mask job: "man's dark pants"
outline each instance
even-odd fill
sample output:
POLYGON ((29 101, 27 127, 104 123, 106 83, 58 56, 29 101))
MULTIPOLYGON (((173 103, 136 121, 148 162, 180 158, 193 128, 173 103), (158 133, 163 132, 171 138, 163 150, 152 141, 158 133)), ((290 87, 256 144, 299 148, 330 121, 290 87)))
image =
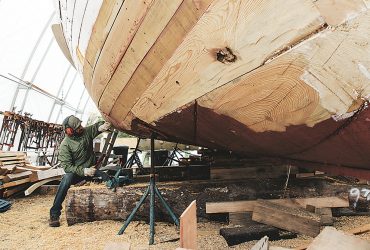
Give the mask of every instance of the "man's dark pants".
POLYGON ((66 173, 62 179, 57 191, 52 208, 50 210, 50 216, 57 217, 61 216, 62 204, 71 185, 78 183, 87 178, 85 178, 73 173, 66 173))

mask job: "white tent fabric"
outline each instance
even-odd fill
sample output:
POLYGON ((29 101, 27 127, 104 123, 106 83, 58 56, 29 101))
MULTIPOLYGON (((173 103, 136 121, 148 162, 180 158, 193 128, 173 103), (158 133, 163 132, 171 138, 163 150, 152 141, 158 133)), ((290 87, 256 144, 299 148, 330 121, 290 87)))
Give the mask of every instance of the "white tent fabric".
POLYGON ((70 64, 63 54, 54 38, 51 28, 52 24, 57 22, 56 11, 53 1, 47 0, 0 0, 0 74, 8 78, 0 77, 0 112, 14 109, 15 113, 19 111, 30 113, 34 119, 56 123, 61 123, 64 117, 74 113, 86 122, 90 112, 98 111, 85 90, 81 75, 70 64), (29 90, 10 79, 20 82, 25 81, 33 84, 54 96, 64 100, 69 106, 33 90, 29 90), (81 111, 81 113, 72 110, 70 106, 81 111))

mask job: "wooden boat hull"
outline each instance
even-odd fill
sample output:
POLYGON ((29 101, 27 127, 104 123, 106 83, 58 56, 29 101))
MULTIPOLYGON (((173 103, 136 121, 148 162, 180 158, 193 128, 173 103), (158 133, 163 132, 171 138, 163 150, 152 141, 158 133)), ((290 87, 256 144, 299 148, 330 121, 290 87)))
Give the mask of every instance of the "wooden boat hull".
POLYGON ((367 102, 370 91, 370 2, 366 0, 347 1, 309 0, 244 1, 212 0, 84 1, 60 0, 60 14, 61 25, 72 60, 82 74, 86 87, 102 114, 119 129, 141 136, 147 136, 154 130, 161 139, 230 150, 251 156, 261 156, 299 161, 308 166, 329 166, 336 169, 340 166, 358 169, 370 169, 369 112, 367 102))

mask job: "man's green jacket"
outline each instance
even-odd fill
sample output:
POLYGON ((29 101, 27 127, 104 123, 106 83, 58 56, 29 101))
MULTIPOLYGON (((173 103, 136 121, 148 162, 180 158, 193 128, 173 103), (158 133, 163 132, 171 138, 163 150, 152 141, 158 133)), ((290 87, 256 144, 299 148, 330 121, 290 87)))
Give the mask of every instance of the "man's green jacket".
POLYGON ((105 122, 99 122, 85 128, 83 133, 79 136, 74 136, 70 137, 66 135, 61 144, 59 150, 59 154, 58 158, 60 162, 66 173, 74 173, 80 176, 84 176, 83 168, 88 168, 95 165, 95 157, 93 149, 93 139, 102 132, 98 132, 98 127, 105 122))

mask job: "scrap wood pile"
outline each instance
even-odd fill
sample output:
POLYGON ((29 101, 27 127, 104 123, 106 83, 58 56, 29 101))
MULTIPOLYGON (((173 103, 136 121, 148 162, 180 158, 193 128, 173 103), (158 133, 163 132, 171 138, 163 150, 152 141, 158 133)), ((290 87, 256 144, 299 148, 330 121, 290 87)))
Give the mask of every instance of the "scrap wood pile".
POLYGON ((6 198, 18 192, 25 191, 25 195, 29 195, 40 186, 51 181, 60 180, 64 174, 64 170, 59 168, 52 169, 50 166, 35 166, 30 164, 24 152, 18 152, 0 151, 0 197, 6 198))
MULTIPOLYGON (((313 237, 317 237, 325 226, 333 226, 334 221, 333 216, 352 215, 359 215, 370 214, 369 212, 359 212, 349 209, 351 201, 345 198, 337 197, 317 197, 313 198, 281 199, 222 202, 206 202, 206 211, 208 214, 223 213, 229 213, 229 227, 219 229, 220 233, 225 239, 229 246, 236 245, 247 241, 258 240, 265 236, 273 240, 294 238, 299 234, 305 235, 313 237)), ((370 225, 367 225, 359 230, 355 230, 347 233, 355 234, 362 233, 370 230, 370 225)))

